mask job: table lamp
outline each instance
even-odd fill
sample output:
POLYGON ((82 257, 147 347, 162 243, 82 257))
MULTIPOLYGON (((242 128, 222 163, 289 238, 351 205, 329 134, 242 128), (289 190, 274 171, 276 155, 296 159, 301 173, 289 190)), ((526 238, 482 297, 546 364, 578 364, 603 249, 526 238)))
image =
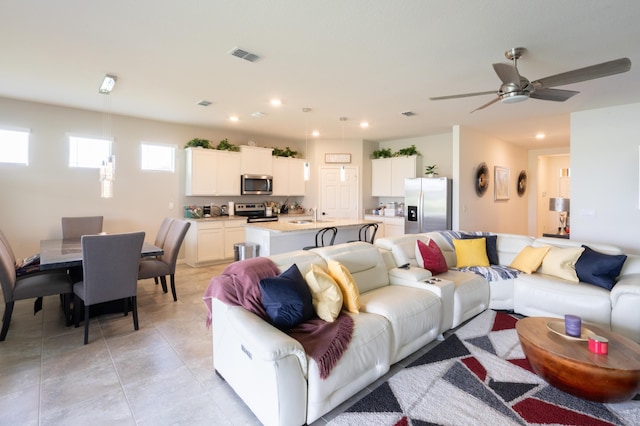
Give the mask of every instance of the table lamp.
POLYGON ((559 216, 560 226, 557 234, 562 235, 566 235, 566 224, 570 209, 570 199, 566 198, 549 198, 549 210, 559 212, 559 216))

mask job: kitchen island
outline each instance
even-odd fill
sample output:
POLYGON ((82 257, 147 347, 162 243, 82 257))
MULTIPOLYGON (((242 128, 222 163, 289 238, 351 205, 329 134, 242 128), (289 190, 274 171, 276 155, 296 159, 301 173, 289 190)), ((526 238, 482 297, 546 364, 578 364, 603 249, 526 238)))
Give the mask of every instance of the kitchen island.
POLYGON ((349 241, 358 240, 359 230, 363 225, 371 223, 380 223, 380 221, 372 220, 346 219, 333 219, 313 221, 305 220, 289 222, 274 222, 246 223, 245 228, 245 240, 260 245, 260 256, 267 256, 302 249, 303 247, 315 245, 315 236, 318 230, 327 227, 336 227, 338 231, 334 244, 343 243, 349 241))

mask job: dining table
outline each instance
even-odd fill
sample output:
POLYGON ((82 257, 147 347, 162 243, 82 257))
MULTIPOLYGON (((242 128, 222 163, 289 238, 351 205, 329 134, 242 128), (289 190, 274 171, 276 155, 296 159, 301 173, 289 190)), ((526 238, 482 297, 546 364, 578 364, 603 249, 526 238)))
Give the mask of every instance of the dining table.
MULTIPOLYGON (((82 266, 82 261, 83 257, 81 239, 62 239, 40 240, 40 270, 47 270, 69 268, 82 266)), ((144 242, 141 251, 141 257, 158 256, 164 253, 163 249, 150 243, 144 242)))

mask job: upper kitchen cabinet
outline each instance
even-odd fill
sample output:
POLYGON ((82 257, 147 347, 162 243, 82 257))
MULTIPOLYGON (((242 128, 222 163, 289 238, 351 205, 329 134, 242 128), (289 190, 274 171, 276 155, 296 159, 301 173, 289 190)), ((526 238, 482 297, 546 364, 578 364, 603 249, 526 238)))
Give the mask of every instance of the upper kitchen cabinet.
POLYGON ((287 157, 280 157, 272 156, 273 172, 273 196, 304 196, 306 191, 304 177, 304 166, 305 160, 287 157))
POLYGON ((372 159, 372 196, 385 196, 400 197, 404 196, 404 178, 413 178, 420 176, 421 166, 421 157, 414 155, 412 156, 404 156, 388 158, 372 159))
POLYGON ((186 160, 186 184, 185 195, 190 196, 231 196, 240 195, 241 154, 236 152, 197 148, 185 148, 186 160))
POLYGON ((264 175, 273 175, 272 156, 273 148, 267 148, 244 145, 240 145, 241 165, 241 174, 264 175))

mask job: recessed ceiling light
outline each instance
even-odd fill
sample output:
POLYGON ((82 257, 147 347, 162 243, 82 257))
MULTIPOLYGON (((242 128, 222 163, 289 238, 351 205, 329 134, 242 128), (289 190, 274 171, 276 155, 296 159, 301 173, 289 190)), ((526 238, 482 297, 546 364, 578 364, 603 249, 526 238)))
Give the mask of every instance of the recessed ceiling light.
POLYGON ((281 105, 282 103, 281 99, 275 98, 270 101, 270 102, 272 106, 276 106, 276 107, 281 105))
POLYGON ((369 123, 367 121, 363 121, 360 123, 360 127, 363 128, 367 128, 369 127, 369 123))
POLYGON ((318 130, 314 130, 313 132, 312 130, 312 136, 314 137, 318 137, 320 134, 318 130))
POLYGON ((233 122, 237 122, 239 121, 239 117, 234 115, 235 116, 231 116, 230 115, 229 120, 233 122))
POLYGON ((267 115, 265 114, 267 113, 261 112, 255 112, 251 114, 252 117, 261 118, 267 115))
POLYGON ((545 134, 543 133, 537 133, 535 137, 540 140, 545 138, 545 134))
POLYGON ((197 105, 206 107, 211 105, 212 103, 211 101, 203 100, 199 100, 201 101, 197 102, 197 105))

